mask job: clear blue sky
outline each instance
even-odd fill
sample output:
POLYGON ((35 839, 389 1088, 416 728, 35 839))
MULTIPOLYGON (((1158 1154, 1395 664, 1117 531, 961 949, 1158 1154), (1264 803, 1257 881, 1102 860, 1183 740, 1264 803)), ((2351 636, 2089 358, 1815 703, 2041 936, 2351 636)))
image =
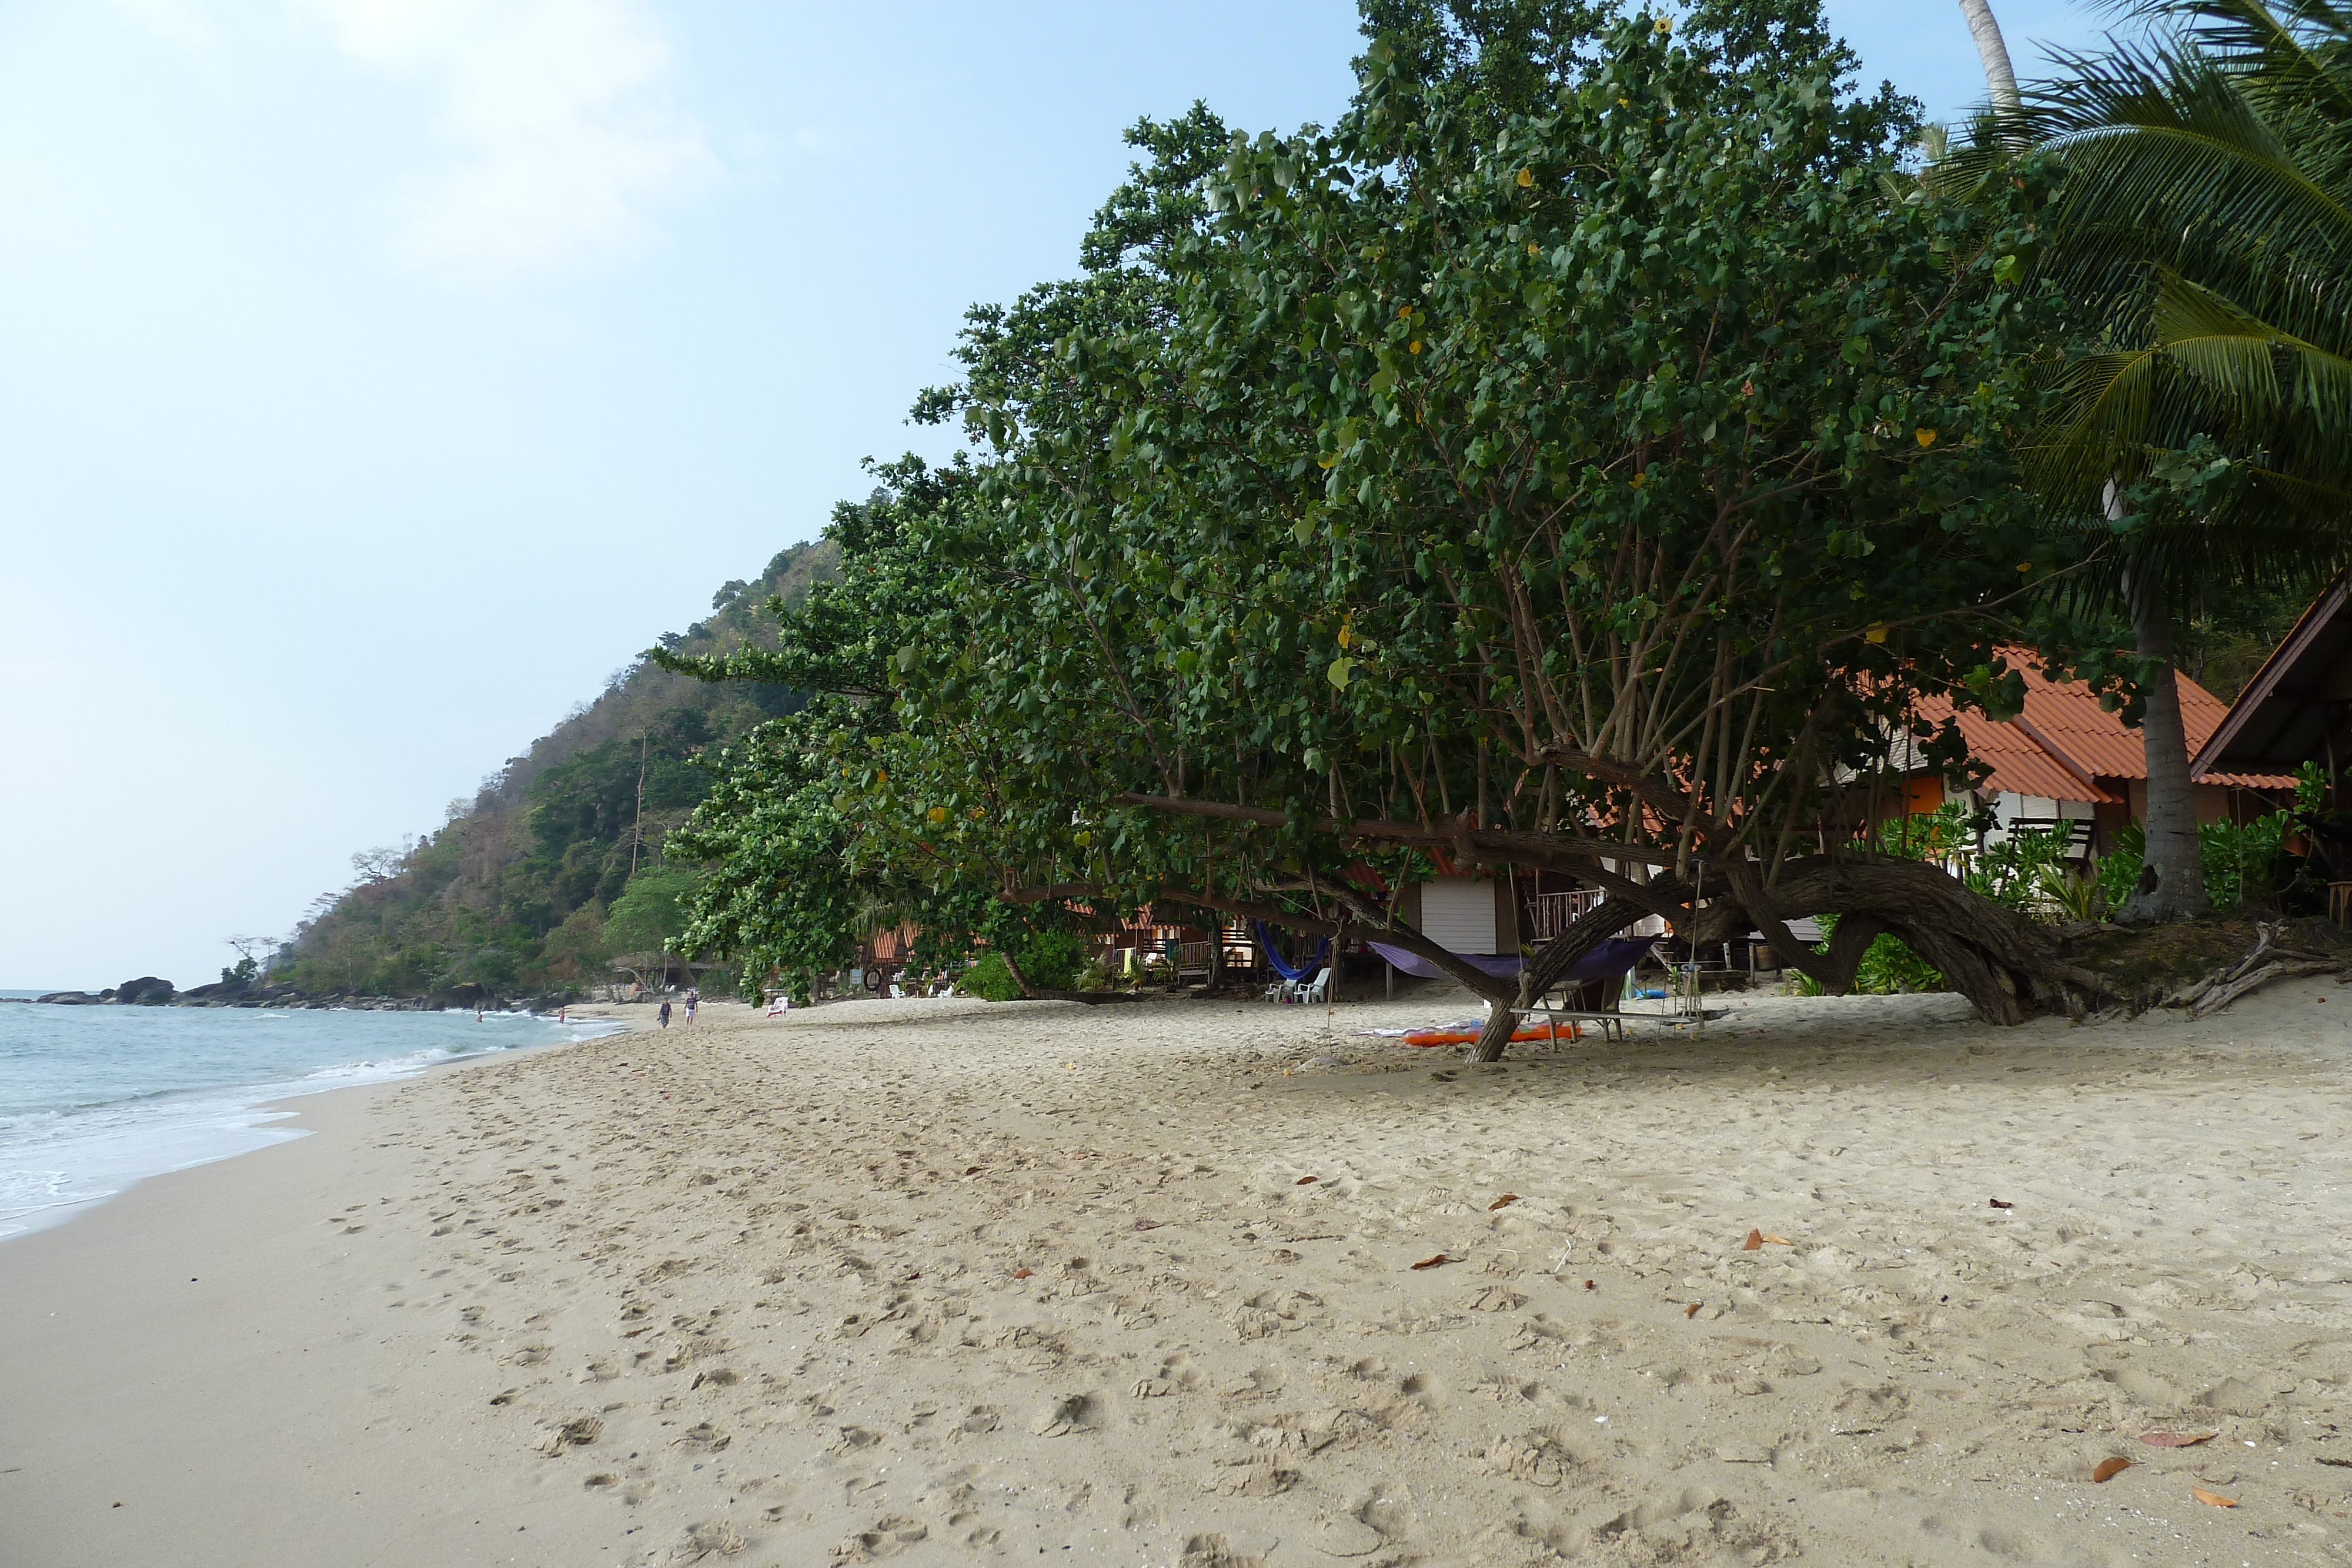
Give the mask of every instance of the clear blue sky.
MULTIPOLYGON (((0 986, 100 987, 147 971, 191 986, 230 959, 223 935, 287 932, 314 896, 347 883, 352 852, 422 831, 661 632, 699 618, 714 588, 820 529, 834 500, 864 492, 858 460, 939 442, 902 423, 912 393, 942 380, 961 309, 1073 269, 1084 220, 1126 167, 1121 128, 1201 99, 1250 130, 1333 119, 1348 95, 1354 10, 1331 1, 830 5, 651 0, 8 0, 0 17, 0 521, 1 819, 0 986)), ((1839 0, 1830 10, 1866 65, 1948 117, 1980 92, 1977 61, 1954 0, 1839 0)), ((2082 5, 1995 2, 2024 75, 2037 37, 2084 43, 2097 29, 2082 5)))

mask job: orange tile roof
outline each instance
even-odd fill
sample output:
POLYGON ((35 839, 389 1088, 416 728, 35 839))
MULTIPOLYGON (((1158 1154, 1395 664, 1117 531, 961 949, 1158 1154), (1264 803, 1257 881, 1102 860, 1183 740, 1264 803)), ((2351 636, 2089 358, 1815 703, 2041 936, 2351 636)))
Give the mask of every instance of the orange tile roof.
MULTIPOLYGON (((2119 803, 2125 796, 2109 783, 2147 778, 2143 734, 2103 706, 2084 681, 2052 681, 2039 660, 2020 648, 2001 651, 2025 678, 2024 707, 2016 719, 1998 724, 1979 713, 1963 712, 1957 716, 1972 758, 1992 764, 1990 788, 2029 796, 2098 803, 2119 803)), ((2227 716, 2228 706, 2185 674, 2177 676, 2187 747, 2192 757, 2227 716)), ((2273 789, 2293 787, 2293 779, 2256 775, 2206 773, 2198 781, 2228 786, 2273 789)), ((1918 707, 1922 718, 1937 723, 1953 712, 1948 703, 1923 698, 1918 707)))

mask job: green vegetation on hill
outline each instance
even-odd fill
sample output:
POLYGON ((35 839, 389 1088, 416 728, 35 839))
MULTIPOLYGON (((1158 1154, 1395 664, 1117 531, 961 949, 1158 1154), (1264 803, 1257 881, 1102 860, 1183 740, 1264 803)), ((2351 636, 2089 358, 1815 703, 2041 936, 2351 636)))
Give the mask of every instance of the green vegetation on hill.
MULTIPOLYGON (((614 978, 613 960, 657 952, 685 927, 679 908, 698 876, 666 855, 668 838, 711 789, 712 775, 700 755, 804 705, 803 694, 777 683, 706 684, 640 659, 616 673, 605 688, 486 781, 474 799, 452 803, 446 825, 420 841, 354 855, 357 883, 320 900, 273 963, 274 976, 315 992, 412 996, 469 984, 499 994, 589 987, 614 978)), ((729 581, 717 592, 709 618, 661 640, 664 650, 682 656, 718 655, 774 643, 771 601, 800 605, 812 585, 835 576, 838 547, 827 541, 788 547, 753 580, 729 581)))

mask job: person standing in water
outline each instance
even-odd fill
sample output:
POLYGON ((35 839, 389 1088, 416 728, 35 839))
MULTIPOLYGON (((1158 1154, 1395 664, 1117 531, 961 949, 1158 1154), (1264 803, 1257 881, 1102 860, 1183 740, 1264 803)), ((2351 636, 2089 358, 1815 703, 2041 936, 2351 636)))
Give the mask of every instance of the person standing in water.
POLYGON ((672 1005, 667 998, 660 1003, 658 1015, 659 1026, 666 1030, 670 1023, 672 1013, 672 1005))

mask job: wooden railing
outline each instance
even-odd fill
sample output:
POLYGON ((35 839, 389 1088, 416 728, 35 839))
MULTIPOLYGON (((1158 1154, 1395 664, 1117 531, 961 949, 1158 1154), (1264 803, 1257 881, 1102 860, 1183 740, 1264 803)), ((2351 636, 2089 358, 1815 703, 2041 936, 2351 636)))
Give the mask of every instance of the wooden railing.
POLYGON ((1528 903, 1529 927, 1525 939, 1531 942, 1543 942, 1558 936, 1578 919, 1596 907, 1604 900, 1606 894, 1600 889, 1580 889, 1568 892, 1535 894, 1528 903))

